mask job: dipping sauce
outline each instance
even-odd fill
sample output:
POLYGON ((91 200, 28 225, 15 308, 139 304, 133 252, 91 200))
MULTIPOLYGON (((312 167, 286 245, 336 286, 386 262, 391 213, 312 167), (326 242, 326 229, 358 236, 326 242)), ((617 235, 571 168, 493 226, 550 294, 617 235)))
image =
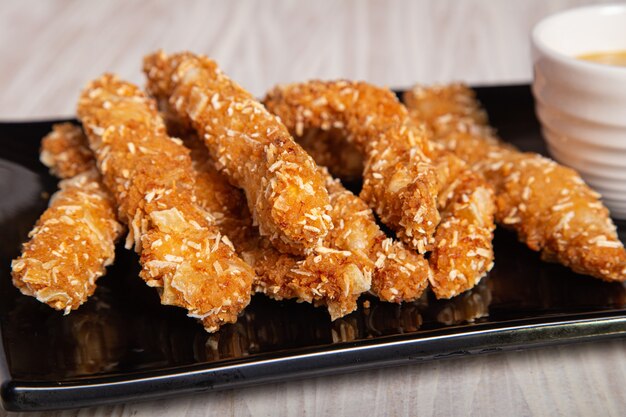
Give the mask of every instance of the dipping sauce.
POLYGON ((606 65, 619 66, 626 67, 626 50, 617 50, 619 51, 596 52, 583 54, 578 56, 577 58, 582 60, 589 61, 606 65))

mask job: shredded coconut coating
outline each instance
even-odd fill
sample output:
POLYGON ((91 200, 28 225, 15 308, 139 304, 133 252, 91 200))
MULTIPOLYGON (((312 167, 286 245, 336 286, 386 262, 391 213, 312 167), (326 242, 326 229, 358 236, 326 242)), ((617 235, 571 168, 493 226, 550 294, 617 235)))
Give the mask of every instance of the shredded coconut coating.
POLYGON ((254 267, 257 274, 256 290, 276 299, 286 299, 293 298, 318 305, 327 305, 333 320, 355 310, 358 295, 368 289, 382 300, 392 302, 413 301, 419 299, 433 275, 426 259, 385 235, 377 225, 372 211, 363 200, 344 188, 338 180, 334 180, 325 169, 320 168, 320 173, 324 176, 329 194, 332 208, 330 215, 335 226, 324 240, 324 244, 305 258, 281 253, 272 246, 269 240, 260 236, 252 221, 241 191, 230 185, 225 177, 215 170, 203 149, 194 138, 186 137, 185 144, 191 148, 192 159, 197 172, 197 190, 198 202, 214 215, 223 233, 230 237, 239 253, 254 267))
POLYGON ((88 146, 87 140, 81 128, 71 123, 64 123, 60 124, 55 124, 52 131, 41 140, 40 161, 49 168, 52 174, 62 179, 70 178, 95 167, 95 161, 92 153, 88 146))
POLYGON ((104 75, 89 84, 82 93, 78 105, 78 112, 105 184, 115 197, 118 209, 118 216, 129 228, 127 248, 134 246, 140 257, 142 268, 140 275, 150 286, 158 288, 162 303, 187 308, 188 316, 200 319, 207 331, 214 332, 224 323, 236 321, 238 315, 249 302, 254 272, 235 253, 229 240, 219 232, 212 217, 195 203, 193 170, 189 153, 180 140, 167 136, 163 120, 157 115, 156 104, 135 86, 119 80, 113 75, 104 75))
MULTIPOLYGON (((434 292, 438 298, 450 298, 473 287, 493 267, 493 238, 495 207, 495 197, 492 189, 480 175, 471 171, 465 162, 440 146, 434 146, 429 155, 433 162, 436 170, 438 183, 438 204, 442 219, 435 234, 430 262, 433 273, 430 279, 434 292)), ((354 148, 347 148, 348 142, 339 134, 323 135, 324 131, 311 130, 305 132, 303 136, 309 141, 307 148, 311 151, 316 162, 340 163, 337 156, 357 152, 354 148), (313 145, 315 140, 326 143, 322 145, 313 145)), ((413 299, 402 295, 395 297, 389 291, 382 297, 379 291, 373 290, 381 299, 387 301, 413 299)), ((344 166, 338 170, 351 179, 360 174, 344 166)), ((379 283, 375 272, 373 278, 373 288, 377 288, 379 283)), ((387 281, 392 288, 396 279, 392 278, 387 281)), ((330 165, 329 170, 336 168, 330 165)))
POLYGON ((93 169, 59 182, 59 190, 52 196, 49 206, 36 223, 35 227, 29 234, 30 240, 24 244, 21 256, 12 262, 12 271, 13 283, 23 294, 35 297, 39 301, 67 314, 81 305, 94 293, 97 279, 105 274, 105 268, 113 262, 115 249, 115 241, 123 231, 116 219, 114 202, 102 185, 98 173, 93 169))
POLYGON ((365 161, 361 196, 379 216, 382 222, 396 231, 399 238, 421 253, 426 252, 431 238, 440 219, 436 204, 437 182, 433 166, 427 155, 430 145, 425 135, 425 131, 410 121, 406 110, 391 91, 361 82, 339 81, 311 81, 306 83, 279 86, 270 91, 265 100, 266 107, 279 117, 295 135, 301 136, 306 129, 338 130, 362 153, 365 161))
MULTIPOLYGON (((339 233, 346 233, 344 228, 334 228, 322 243, 305 256, 301 256, 282 253, 273 246, 269 239, 260 235, 257 227, 253 225, 252 217, 245 203, 245 196, 242 191, 229 184, 228 179, 214 167, 205 148, 198 139, 191 136, 185 136, 185 143, 190 149, 196 175, 196 192, 198 203, 214 216, 217 224, 223 234, 229 236, 238 252, 255 270, 257 277, 254 286, 255 290, 275 299, 296 299, 301 302, 308 302, 320 306, 326 306, 333 321, 357 309, 356 302, 360 294, 370 289, 372 268, 357 255, 348 250, 345 246, 337 245, 333 237, 339 233)), ((334 205, 329 215, 336 221, 335 216, 337 212, 334 205)))
POLYGON ((254 97, 221 72, 215 62, 203 56, 183 53, 167 57, 162 51, 144 58, 144 70, 148 78, 148 90, 172 116, 193 127, 204 141, 221 172, 228 177, 231 183, 245 191, 250 210, 261 234, 268 237, 274 245, 289 253, 302 254, 316 246, 326 235, 332 226, 328 218, 329 198, 322 178, 317 171, 314 161, 293 139, 283 124, 266 110, 254 97))
MULTIPOLYGON (((433 289, 438 298, 449 298, 473 287, 493 267, 493 250, 492 243, 494 224, 493 220, 495 208, 493 191, 479 175, 471 172, 465 162, 440 146, 424 146, 426 155, 432 163, 435 181, 429 190, 437 197, 436 202, 443 215, 443 220, 437 227, 433 242, 424 242, 419 248, 420 252, 433 251, 430 261, 434 274, 431 279, 433 289), (467 252, 472 256, 466 257, 467 252)), ((271 111, 278 109, 278 114, 291 129, 294 125, 297 137, 307 138, 307 147, 313 151, 314 160, 323 163, 341 163, 354 148, 341 148, 347 144, 355 144, 364 148, 350 135, 355 135, 351 130, 333 125, 326 136, 318 120, 311 123, 302 120, 317 114, 310 110, 311 103, 322 103, 320 115, 332 112, 323 106, 330 106, 338 93, 328 94, 328 88, 314 82, 301 86, 290 86, 276 89, 268 95, 267 104, 271 111), (316 140, 327 143, 313 145, 316 140)), ((407 141, 407 143, 386 143, 398 149, 405 149, 411 145, 408 135, 393 135, 393 141, 407 141)), ((422 221, 427 214, 428 207, 422 204, 412 213, 413 219, 422 221)), ((338 101, 333 107, 348 107, 355 104, 338 101)), ((357 90, 359 100, 364 100, 368 93, 357 90)), ((370 103, 369 115, 375 114, 375 105, 370 103)), ((343 126, 345 118, 330 118, 334 121, 339 120, 343 126)), ((342 171, 354 176, 344 165, 342 171)), ((342 94, 351 97, 352 89, 342 94)), ((364 172, 364 184, 368 181, 364 172)), ((389 300, 389 295, 380 298, 389 300)), ((402 105, 395 103, 400 107, 406 112, 402 105)))
POLYGON ((429 260, 434 272, 432 287, 437 298, 451 298, 474 287, 492 268, 494 256, 492 243, 495 226, 494 220, 495 206, 493 189, 485 184, 484 180, 471 172, 464 172, 449 184, 446 201, 442 204, 442 219, 436 231, 435 239, 436 243, 429 260))
POLYGON ((600 202, 600 195, 587 186, 575 171, 538 154, 521 152, 499 140, 486 124, 486 118, 472 90, 459 84, 448 86, 416 87, 405 95, 405 100, 414 118, 426 122, 433 133, 434 139, 466 161, 494 187, 497 196, 496 219, 498 223, 517 232, 519 239, 532 249, 541 252, 543 259, 560 263, 579 273, 590 275, 608 281, 626 281, 626 252, 616 233, 616 228, 609 216, 608 209, 600 202))

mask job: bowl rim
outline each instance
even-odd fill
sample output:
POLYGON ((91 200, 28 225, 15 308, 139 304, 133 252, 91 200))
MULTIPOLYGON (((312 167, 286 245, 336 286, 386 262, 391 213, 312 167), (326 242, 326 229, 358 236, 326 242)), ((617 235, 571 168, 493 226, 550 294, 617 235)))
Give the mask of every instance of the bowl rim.
POLYGON ((591 71, 620 76, 626 76, 626 67, 615 66, 586 61, 577 58, 557 51, 548 45, 540 38, 540 34, 549 25, 559 19, 576 14, 588 12, 608 11, 614 11, 615 14, 622 14, 626 15, 626 3, 605 3, 571 8, 548 15, 535 24, 531 32, 531 44, 542 54, 564 65, 571 66, 586 71, 591 71))

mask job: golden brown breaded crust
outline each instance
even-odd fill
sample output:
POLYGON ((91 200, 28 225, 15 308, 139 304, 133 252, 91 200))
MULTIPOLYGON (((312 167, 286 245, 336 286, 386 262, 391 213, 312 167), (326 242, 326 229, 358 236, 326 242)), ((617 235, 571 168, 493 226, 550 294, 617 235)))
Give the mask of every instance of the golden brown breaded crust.
POLYGON ((320 176, 312 159, 293 139, 280 121, 272 115, 250 94, 221 72, 215 62, 203 56, 184 53, 168 56, 161 51, 145 58, 144 70, 148 78, 148 89, 167 109, 171 117, 194 127, 199 136, 203 138, 220 171, 226 175, 232 183, 245 191, 249 207, 262 235, 269 237, 273 244, 284 251, 296 254, 303 254, 318 244, 326 235, 332 226, 328 212, 330 208, 328 194, 324 187, 324 179, 320 176))
MULTIPOLYGON (((471 171, 466 163, 452 153, 439 146, 432 149, 430 155, 435 167, 438 183, 438 204, 442 219, 435 234, 434 243, 429 261, 434 274, 430 274, 430 281, 437 298, 449 298, 473 287, 493 266, 493 246, 492 242, 494 225, 495 199, 492 189, 480 175, 471 171)), ((325 136, 315 131, 307 131, 304 136, 311 142, 307 145, 317 163, 319 158, 328 163, 340 163, 336 156, 358 151, 346 148, 347 141, 340 136, 325 136), (323 145, 313 146, 313 140, 328 141, 323 145)), ((385 301, 402 300, 412 300, 418 297, 409 295, 405 290, 395 295, 390 292, 379 290, 381 283, 385 281, 387 288, 395 288, 394 283, 403 282, 410 284, 413 280, 400 280, 393 276, 381 282, 380 277, 389 267, 373 273, 372 284, 373 292, 385 301)), ((343 175, 353 176, 358 174, 344 166, 338 168, 343 175)), ((419 287, 404 285, 405 289, 413 288, 420 294, 419 287)), ((420 276, 427 277, 426 269, 422 268, 420 276)), ((359 230, 368 230, 363 224, 359 230)), ((416 261, 423 266, 424 259, 416 261)), ((330 165, 329 170, 335 168, 330 165)))
POLYGON ((417 87, 405 95, 405 100, 415 118, 427 124, 434 134, 434 139, 466 161, 494 187, 497 198, 496 219, 500 224, 517 232, 519 239, 527 244, 530 248, 541 252, 544 259, 558 262, 579 273, 590 275, 608 281, 626 281, 626 252, 606 209, 601 202, 597 193, 587 186, 575 171, 560 165, 548 158, 532 153, 523 153, 500 141, 485 124, 485 118, 472 90, 462 85, 428 87, 417 87))
POLYGON ((42 139, 40 153, 40 161, 49 168, 52 174, 62 179, 70 178, 95 167, 95 162, 93 155, 88 146, 87 140, 81 128, 71 123, 63 123, 53 125, 53 130, 42 139))
POLYGON ((495 226, 494 221, 495 205, 493 191, 480 177, 470 172, 465 172, 454 178, 447 190, 448 201, 442 204, 442 220, 437 229, 435 237, 435 246, 429 260, 430 264, 434 271, 432 287, 437 298, 451 298, 474 287, 480 280, 493 266, 494 253, 492 243, 495 226))
POLYGON ((336 229, 331 232, 334 246, 347 249, 360 256, 372 271, 372 285, 371 292, 382 300, 390 302, 400 302, 417 300, 427 287, 429 281, 432 277, 432 273, 425 258, 411 250, 405 248, 402 243, 396 241, 386 236, 376 223, 373 212, 364 201, 343 187, 339 181, 334 179, 326 173, 327 187, 331 196, 331 203, 334 209, 332 217, 336 224, 336 229))
POLYGON ((431 274, 427 260, 387 237, 376 224, 371 209, 359 198, 345 189, 325 172, 332 207, 331 216, 336 225, 324 241, 324 246, 320 246, 304 258, 281 253, 274 248, 268 240, 256 234, 249 214, 241 211, 242 193, 227 183, 225 178, 215 171, 209 165, 199 164, 201 168, 197 182, 199 203, 208 207, 210 212, 222 211, 221 220, 217 220, 224 233, 232 237, 233 243, 244 259, 254 267, 259 278, 256 283, 256 290, 276 299, 296 299, 328 307, 332 318, 336 319, 354 310, 359 294, 370 289, 370 274, 372 291, 383 300, 394 302, 410 301, 418 299, 426 288, 431 274), (219 201, 231 201, 223 206, 219 201), (236 203, 238 194, 240 202, 236 203))
POLYGON ((269 110, 276 114, 295 135, 301 136, 305 129, 339 130, 364 156, 365 164, 361 196, 380 217, 382 222, 395 230, 401 239, 421 253, 426 252, 432 236, 440 219, 436 204, 436 176, 431 162, 426 155, 429 151, 429 145, 423 130, 411 123, 406 110, 391 91, 361 82, 341 81, 311 81, 306 83, 279 86, 270 91, 264 101, 269 110))
POLYGON ((123 231, 122 226, 116 221, 114 202, 100 182, 99 174, 93 169, 60 182, 60 189, 51 198, 50 205, 39 219, 35 227, 29 234, 30 240, 24 244, 21 256, 12 262, 13 283, 24 294, 32 296, 58 310, 64 310, 66 314, 82 305, 95 290, 96 280, 105 273, 105 269, 114 259, 115 241, 123 231))
MULTIPOLYGON (((199 202, 205 203, 211 213, 220 212, 217 222, 235 226, 233 232, 223 229, 223 233, 232 237, 235 246, 249 263, 254 266, 258 276, 257 290, 275 298, 293 298, 322 305, 320 295, 332 300, 346 288, 353 288, 356 284, 348 282, 329 291, 327 287, 333 282, 343 283, 345 275, 357 277, 351 281, 358 281, 360 276, 354 266, 364 270, 366 274, 371 274, 371 291, 382 300, 392 302, 415 301, 421 296, 432 276, 428 263, 424 258, 385 235, 376 224, 373 214, 365 202, 343 187, 339 181, 333 179, 325 169, 320 169, 330 196, 332 209, 330 214, 335 225, 323 243, 326 248, 319 248, 305 259, 278 253, 265 238, 253 237, 255 231, 241 233, 241 219, 249 218, 249 213, 241 211, 243 195, 227 183, 223 177, 213 169, 202 150, 192 138, 185 138, 185 142, 191 149, 191 155, 199 176, 197 181, 199 202), (355 262, 351 257, 357 256, 360 262, 355 262), (320 285, 320 281, 329 285, 320 285)), ((343 308, 334 307, 333 319, 352 311, 346 303, 343 308)), ((251 226, 251 220, 246 221, 251 226)))
POLYGON ((427 122, 430 128, 434 119, 441 117, 458 117, 471 121, 474 125, 487 127, 488 123, 488 115, 475 98, 474 92, 464 84, 460 83, 452 83, 444 85, 423 86, 417 85, 403 95, 403 100, 413 118, 418 118, 427 122))
POLYGON ((365 202, 343 187, 339 181, 333 179, 324 168, 320 168, 320 173, 325 177, 332 208, 330 214, 335 226, 324 240, 324 244, 305 258, 279 253, 268 240, 259 236, 244 202, 243 193, 228 184, 226 178, 215 170, 198 140, 185 135, 185 143, 191 150, 192 159, 197 172, 197 200, 213 214, 223 233, 231 237, 236 248, 254 268, 259 278, 256 284, 256 290, 276 299, 294 298, 319 305, 326 304, 334 320, 354 310, 359 293, 369 289, 371 274, 371 291, 383 300, 393 302, 412 301, 418 299, 426 288, 432 274, 425 259, 384 234, 375 222, 374 215, 365 202))
MULTIPOLYGON (((423 144, 424 153, 432 163, 434 178, 430 191, 436 197, 435 201, 439 209, 445 211, 445 223, 438 225, 433 247, 425 243, 421 249, 434 251, 430 261, 435 274, 431 281, 436 295, 440 298, 449 298, 472 287, 486 274, 493 264, 492 234, 494 227, 494 199, 493 192, 483 179, 471 172, 463 161, 440 146, 430 146, 423 144), (464 259, 464 253, 473 253, 473 259, 464 259), (454 247, 448 246, 451 241, 446 241, 446 237, 454 240, 454 247), (482 203, 481 198, 488 199, 482 203), (464 178, 459 183, 458 178, 464 178)), ((341 133, 361 150, 371 145, 372 138, 369 142, 360 144, 355 138, 359 133, 342 126, 353 122, 327 115, 342 109, 367 103, 372 106, 368 111, 359 109, 366 118, 375 113, 379 104, 394 109, 395 118, 390 116, 385 123, 377 122, 382 126, 392 125, 394 120, 406 115, 406 109, 398 103, 390 92, 368 91, 368 86, 349 90, 341 81, 336 84, 312 82, 308 84, 278 88, 269 94, 266 101, 270 110, 275 111, 299 135, 304 128, 310 140, 330 140, 325 146, 312 147, 316 157, 331 163, 340 163, 338 157, 325 157, 329 155, 338 155, 349 153, 349 149, 338 150, 336 146, 342 146, 341 133), (309 137, 317 133, 312 129, 322 129, 323 122, 340 124, 332 128, 333 135, 309 137), (337 91, 353 99, 350 93, 357 90, 359 104, 345 103, 337 91), (367 100, 368 95, 376 97, 374 93, 385 98, 386 103, 382 98, 373 103, 367 100), (306 121, 318 114, 320 118, 312 122, 306 121)), ((401 153, 411 146, 411 134, 399 134, 387 136, 385 147, 378 145, 373 151, 375 159, 390 147, 401 153)), ((413 214, 414 219, 424 215, 426 207, 422 206, 413 214)), ((381 128, 377 131, 387 132, 394 128, 381 128)), ((366 171, 364 175, 364 188, 368 180, 366 171)))
MULTIPOLYGON (((300 256, 280 253, 267 238, 260 236, 245 203, 245 197, 242 191, 229 184, 227 178, 215 169, 206 149, 199 139, 185 135, 185 143, 190 149, 196 175, 196 192, 198 203, 216 218, 216 222, 222 233, 230 237, 237 251, 255 270, 258 277, 255 283, 255 290, 275 299, 295 299, 321 306, 326 306, 333 320, 354 311, 357 307, 356 302, 360 294, 370 288, 371 271, 361 258, 346 250, 340 250, 332 243, 332 233, 339 232, 344 229, 333 229, 319 246, 306 256, 300 256)), ((332 209, 331 216, 335 215, 332 209)))
POLYGON ((237 257, 228 239, 220 233, 211 217, 195 203, 193 170, 188 151, 180 140, 167 136, 163 122, 157 113, 155 103, 135 86, 119 80, 113 75, 104 75, 89 84, 81 94, 78 111, 104 181, 115 197, 120 217, 129 227, 128 247, 134 244, 141 257, 141 277, 151 286, 159 288, 162 303, 184 307, 189 311, 188 315, 200 319, 206 330, 211 332, 217 330, 221 324, 236 321, 238 315, 249 302, 254 274, 248 265, 237 257))

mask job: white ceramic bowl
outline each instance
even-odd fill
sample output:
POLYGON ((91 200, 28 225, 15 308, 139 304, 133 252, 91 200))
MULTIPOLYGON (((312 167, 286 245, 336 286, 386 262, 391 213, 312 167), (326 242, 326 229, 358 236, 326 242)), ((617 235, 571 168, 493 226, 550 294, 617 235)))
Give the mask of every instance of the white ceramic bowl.
POLYGON ((534 75, 533 91, 536 101, 536 109, 549 150, 556 160, 577 170, 589 185, 598 191, 614 217, 626 219, 626 67, 611 66, 584 61, 576 58, 583 54, 610 51, 626 51, 626 4, 605 4, 572 9, 547 17, 536 25, 532 33, 532 46, 534 75))

